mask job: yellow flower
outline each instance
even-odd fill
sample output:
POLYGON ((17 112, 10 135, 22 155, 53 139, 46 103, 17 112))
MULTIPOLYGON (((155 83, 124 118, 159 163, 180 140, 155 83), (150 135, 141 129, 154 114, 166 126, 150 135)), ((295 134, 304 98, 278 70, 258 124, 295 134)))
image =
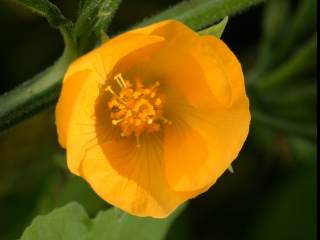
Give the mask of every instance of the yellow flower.
POLYGON ((56 122, 60 144, 67 149, 67 164, 71 172, 84 178, 101 198, 118 208, 137 216, 165 217, 183 202, 208 190, 223 173, 237 156, 247 136, 250 120, 249 105, 245 91, 243 75, 240 64, 235 56, 221 40, 211 36, 200 36, 181 23, 173 20, 168 20, 125 33, 109 41, 75 61, 69 68, 64 78, 62 91, 56 110, 56 122))

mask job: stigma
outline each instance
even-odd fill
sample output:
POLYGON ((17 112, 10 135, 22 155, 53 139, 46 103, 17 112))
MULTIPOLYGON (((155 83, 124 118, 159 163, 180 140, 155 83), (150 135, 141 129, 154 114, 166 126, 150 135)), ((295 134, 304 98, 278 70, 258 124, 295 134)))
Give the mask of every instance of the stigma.
POLYGON ((110 110, 110 116, 112 124, 119 127, 121 131, 121 136, 126 137, 134 134, 137 138, 137 146, 139 146, 139 137, 143 132, 151 133, 159 131, 161 127, 161 123, 170 124, 170 121, 163 117, 164 95, 161 94, 159 90, 160 83, 156 82, 149 87, 145 87, 141 79, 136 79, 133 83, 124 79, 121 74, 115 75, 114 79, 120 88, 120 91, 117 93, 112 89, 110 85, 106 87, 106 91, 110 92, 112 96, 108 103, 108 107, 110 110))

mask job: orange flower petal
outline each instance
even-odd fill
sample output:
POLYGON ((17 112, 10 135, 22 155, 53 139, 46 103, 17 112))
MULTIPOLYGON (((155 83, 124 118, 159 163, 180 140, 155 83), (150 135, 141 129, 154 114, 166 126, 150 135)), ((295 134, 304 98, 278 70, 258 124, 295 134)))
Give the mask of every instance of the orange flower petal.
POLYGON ((169 19, 170 20, 165 20, 148 26, 132 30, 131 33, 145 34, 148 35, 160 36, 164 38, 168 41, 172 41, 173 40, 178 36, 188 35, 189 37, 192 36, 197 36, 197 34, 189 28, 181 23, 181 22, 175 20, 169 19))
POLYGON ((67 159, 68 169, 75 174, 79 175, 79 167, 83 158, 84 158, 86 151, 99 143, 99 136, 103 135, 106 141, 111 139, 114 130, 111 124, 111 121, 108 121, 109 113, 108 114, 106 104, 97 104, 100 96, 100 89, 96 79, 97 79, 97 75, 91 72, 83 85, 73 105, 71 115, 68 124, 68 130, 67 128, 68 135, 66 147, 67 147, 67 159))
POLYGON ((129 68, 133 64, 137 63, 132 62, 132 58, 139 62, 139 56, 141 56, 141 52, 140 54, 138 50, 142 50, 143 55, 148 55, 156 49, 160 47, 164 41, 164 38, 159 36, 151 36, 140 34, 128 32, 113 39, 101 46, 100 52, 102 61, 104 65, 106 73, 106 79, 110 73, 113 73, 113 69, 116 65, 120 63, 122 59, 126 60, 126 63, 131 62, 125 67, 129 68), (144 50, 148 47, 148 51, 144 50))
MULTIPOLYGON (((135 30, 132 32, 154 35, 163 37, 170 43, 172 55, 180 51, 193 57, 196 62, 200 65, 204 75, 212 92, 220 103, 226 106, 230 106, 238 97, 244 94, 243 74, 241 69, 241 65, 230 49, 219 39, 212 36, 205 36, 201 37, 184 25, 177 21, 173 20, 167 20, 153 25, 135 30)), ((193 68, 188 68, 188 71, 192 71, 193 68)), ((197 78, 197 84, 199 81, 197 78)))
POLYGON ((152 56, 146 64, 142 66, 142 70, 139 71, 141 76, 151 82, 158 81, 160 82, 167 97, 167 107, 174 106, 176 99, 181 97, 187 99, 188 103, 196 107, 206 107, 210 104, 213 108, 215 99, 206 81, 205 77, 201 68, 193 57, 175 48, 177 46, 166 46, 152 56))
MULTIPOLYGON (((230 87, 231 92, 232 96, 232 99, 230 99, 225 103, 229 106, 240 98, 246 95, 245 91, 244 76, 242 70, 241 65, 237 58, 224 42, 217 38, 212 36, 204 36, 200 38, 205 42, 205 44, 209 48, 208 53, 211 57, 217 59, 225 77, 225 81, 227 81, 230 87)), ((215 85, 213 79, 217 78, 217 76, 211 76, 211 78, 208 78, 210 87, 213 92, 215 91, 215 85)), ((207 71, 212 71, 209 64, 207 71)))
POLYGON ((105 76, 104 68, 101 63, 101 59, 97 49, 81 57, 72 63, 69 67, 64 77, 62 89, 59 100, 57 104, 56 111, 56 122, 59 142, 62 147, 66 148, 67 131, 70 117, 73 109, 74 102, 84 82, 88 77, 89 73, 97 73, 97 81, 102 81, 102 76, 105 76))
POLYGON ((108 42, 99 48, 83 56, 70 65, 64 79, 61 94, 56 109, 56 121, 59 143, 64 147, 66 147, 68 128, 72 111, 74 111, 73 106, 84 82, 88 78, 89 70, 95 73, 94 81, 98 84, 102 84, 106 82, 108 76, 112 71, 116 64, 127 57, 135 54, 139 54, 138 50, 142 49, 144 54, 147 55, 146 48, 149 52, 159 47, 163 41, 163 38, 155 36, 148 36, 140 34, 133 34, 127 33, 113 39, 108 42))
MULTIPOLYGON (((169 85, 170 90, 174 89, 184 96, 189 101, 182 106, 178 106, 178 102, 184 102, 176 93, 172 101, 168 102, 169 108, 175 105, 176 112, 185 108, 185 104, 192 104, 187 108, 190 112, 186 111, 182 119, 193 119, 188 115, 197 115, 198 121, 193 120, 184 124, 190 128, 176 128, 174 132, 169 126, 166 131, 165 150, 166 171, 169 183, 178 191, 192 191, 214 183, 219 176, 224 172, 238 154, 247 135, 250 117, 244 86, 243 75, 240 64, 237 59, 227 46, 221 40, 209 36, 201 37, 177 21, 165 21, 136 31, 153 35, 162 36, 168 41, 168 45, 153 57, 148 65, 147 70, 156 76, 165 73, 166 79, 165 83, 169 85), (207 157, 204 145, 208 142, 207 157), (217 154, 220 149, 228 154, 217 154), (198 127, 206 126, 205 130, 198 127), (217 130, 214 126, 220 126, 217 130), (230 144, 230 150, 226 147, 230 144), (180 148, 175 148, 178 144, 180 148), (194 155, 198 153, 198 158, 194 155), (235 117, 233 122, 232 115, 235 117), (232 125, 236 127, 235 131, 232 125)), ((174 115, 175 109, 170 109, 169 114, 174 115)))
POLYGON ((172 125, 165 126, 164 149, 164 154, 166 175, 170 185, 177 191, 182 191, 197 190, 200 188, 211 183, 211 182, 207 180, 207 176, 212 174, 205 166, 207 163, 209 151, 207 141, 196 131, 182 119, 174 119, 172 125))
POLYGON ((230 71, 225 66, 220 55, 217 54, 216 49, 212 45, 208 43, 205 38, 198 37, 193 39, 188 37, 188 40, 179 39, 179 41, 184 41, 185 47, 184 51, 190 54, 201 67, 201 68, 213 95, 215 96, 219 103, 229 107, 232 103, 232 88, 229 81, 234 81, 235 79, 230 78, 228 71, 230 71))
POLYGON ((81 165, 81 175, 85 178, 100 197, 112 204, 131 214, 139 216, 151 216, 157 218, 161 218, 165 217, 169 214, 181 203, 199 193, 189 192, 180 193, 173 191, 167 183, 164 175, 161 145, 156 138, 141 139, 141 148, 136 148, 134 141, 127 140, 119 141, 107 142, 101 145, 94 147, 87 151, 86 156, 81 165))
POLYGON ((246 97, 237 102, 229 108, 222 108, 209 111, 205 111, 182 105, 177 106, 178 113, 183 120, 190 127, 185 129, 177 128, 175 132, 170 129, 166 130, 165 147, 164 145, 166 173, 169 184, 177 191, 195 191, 206 185, 212 185, 223 173, 237 156, 248 134, 250 120, 249 105, 246 97), (207 143, 207 153, 205 152, 204 143, 207 143))
POLYGON ((66 139, 69 122, 70 117, 73 109, 74 103, 78 95, 83 84, 88 77, 91 72, 89 69, 87 69, 75 73, 70 76, 66 82, 65 80, 63 86, 63 90, 61 93, 56 109, 56 121, 58 137, 58 140, 61 146, 65 148, 67 139, 66 139))
POLYGON ((106 201, 132 214, 140 216, 165 217, 184 201, 206 191, 228 167, 238 154, 247 136, 250 119, 248 100, 245 93, 242 70, 238 60, 223 42, 210 36, 201 37, 184 25, 174 20, 168 20, 120 35, 78 60, 70 66, 64 80, 62 92, 56 111, 58 133, 60 143, 67 148, 67 161, 70 171, 85 178, 96 192, 106 201), (121 137, 119 127, 111 124, 108 102, 110 97, 105 89, 108 84, 115 84, 109 81, 120 72, 126 80, 142 79, 147 85, 160 81, 159 91, 165 94, 164 116, 172 122, 172 126, 162 122, 160 131, 152 134, 144 133, 140 136, 140 147, 136 146, 135 136, 121 137))

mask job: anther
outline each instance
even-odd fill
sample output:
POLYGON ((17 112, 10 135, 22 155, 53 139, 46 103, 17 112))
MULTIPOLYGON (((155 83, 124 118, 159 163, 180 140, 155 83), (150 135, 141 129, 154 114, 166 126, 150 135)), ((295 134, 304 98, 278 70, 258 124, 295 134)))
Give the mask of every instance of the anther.
POLYGON ((123 119, 118 119, 116 120, 112 120, 112 124, 115 125, 116 125, 123 121, 123 119))
POLYGON ((160 106, 162 102, 160 98, 157 98, 155 102, 156 107, 157 106, 160 106))
POLYGON ((121 99, 120 96, 115 93, 112 89, 110 85, 109 85, 104 89, 107 91, 108 91, 119 100, 122 104, 126 104, 126 102, 121 99))
POLYGON ((157 121, 161 121, 167 124, 171 124, 171 121, 161 116, 162 114, 162 108, 164 101, 158 94, 158 86, 160 86, 160 82, 155 82, 151 87, 145 88, 141 80, 137 79, 135 85, 133 85, 129 82, 123 79, 122 75, 120 73, 114 76, 114 79, 121 88, 120 92, 119 94, 114 92, 110 85, 106 87, 106 91, 110 92, 113 96, 108 103, 108 105, 111 111, 110 115, 112 124, 118 126, 121 130, 120 135, 123 137, 127 137, 134 134, 137 142, 136 147, 140 147, 139 137, 145 130, 149 133, 155 132, 160 130, 160 123, 157 121))
POLYGON ((160 86, 160 84, 157 80, 152 87, 151 89, 153 89, 160 86))
POLYGON ((110 85, 109 85, 104 89, 107 91, 108 91, 113 95, 117 97, 119 97, 112 89, 110 85))

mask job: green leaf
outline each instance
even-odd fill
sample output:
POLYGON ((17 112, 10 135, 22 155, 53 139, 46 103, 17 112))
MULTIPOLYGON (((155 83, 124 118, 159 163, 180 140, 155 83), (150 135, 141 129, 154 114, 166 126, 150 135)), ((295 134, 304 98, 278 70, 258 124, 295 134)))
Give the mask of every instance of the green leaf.
POLYGON ((92 0, 79 0, 79 8, 80 12, 84 10, 82 9, 85 9, 91 1, 92 0))
POLYGON ((80 13, 78 18, 75 24, 74 32, 76 37, 79 38, 80 44, 80 51, 84 52, 88 50, 93 47, 92 45, 96 44, 97 40, 100 40, 100 34, 106 30, 110 24, 112 19, 116 12, 122 0, 93 0, 91 1, 84 1, 80 3, 80 13), (91 39, 91 41, 87 42, 91 39))
POLYGON ((212 26, 207 28, 203 30, 198 32, 201 35, 210 35, 214 36, 218 38, 222 38, 221 37, 223 33, 225 28, 228 21, 228 17, 227 15, 224 19, 217 24, 213 25, 212 26))
POLYGON ((75 24, 75 32, 76 36, 88 35, 88 33, 95 32, 99 34, 101 30, 105 30, 110 24, 113 17, 121 2, 121 0, 95 0, 91 1, 87 1, 82 4, 81 11, 79 16, 75 24))
POLYGON ((131 216, 125 213, 119 216, 117 209, 113 208, 112 209, 99 213, 96 218, 93 222, 93 226, 86 240, 101 240, 105 239, 112 240, 125 240, 129 239, 144 240, 159 240, 164 239, 170 225, 182 209, 179 209, 169 217, 165 219, 160 219, 144 218, 131 216))
POLYGON ((279 50, 279 39, 283 39, 286 34, 286 30, 288 22, 290 22, 290 1, 286 0, 271 0, 266 3, 263 14, 262 23, 262 40, 260 46, 258 57, 253 72, 254 75, 248 77, 250 82, 252 78, 258 79, 257 78, 267 72, 270 68, 274 61, 275 55, 274 51, 275 49, 279 50))
POLYGON ((69 28, 72 24, 72 22, 63 16, 61 12, 58 7, 49 1, 47 0, 14 0, 29 8, 33 11, 45 17, 48 21, 52 27, 58 28, 68 26, 69 28))
POLYGON ((90 224, 90 220, 87 214, 80 204, 75 203, 71 203, 61 208, 58 208, 54 210, 49 214, 45 216, 39 216, 35 218, 30 226, 26 228, 20 240, 41 240, 45 239, 50 240, 71 240, 82 239, 88 232, 90 224))
POLYGON ((316 29, 317 15, 317 0, 302 0, 298 2, 297 10, 293 15, 286 29, 286 34, 280 39, 279 44, 279 52, 277 52, 277 60, 280 61, 286 58, 288 54, 295 46, 305 39, 308 34, 309 33, 316 29))
POLYGON ((110 37, 103 31, 101 31, 100 38, 100 40, 101 44, 106 42, 106 41, 110 40, 110 37))
POLYGON ((49 215, 36 217, 30 226, 26 229, 21 238, 21 240, 41 240, 45 239, 56 240, 111 240, 125 240, 130 239, 135 240, 160 240, 164 238, 170 226, 170 225, 183 208, 182 206, 174 213, 165 219, 158 219, 135 217, 124 213, 121 215, 118 214, 118 210, 114 208, 98 213, 95 219, 91 220, 82 207, 82 206, 77 203, 71 203, 63 207, 53 210, 49 215))
POLYGON ((263 2, 264 0, 203 0, 193 0, 189 1, 184 1, 177 5, 162 12, 161 13, 143 21, 134 27, 139 27, 143 26, 166 19, 176 19, 181 21, 193 29, 198 31, 218 21, 226 16, 230 16, 235 14, 248 8, 259 3, 263 2))
POLYGON ((293 56, 268 75, 256 82, 255 83, 257 88, 264 91, 268 89, 282 85, 286 83, 296 76, 302 72, 308 67, 312 67, 316 65, 317 43, 317 37, 315 33, 304 45, 293 54, 293 56))
POLYGON ((285 37, 285 27, 289 20, 290 11, 290 1, 284 0, 271 0, 269 1, 268 1, 264 10, 264 14, 262 23, 263 39, 269 46, 270 48, 279 38, 283 38, 284 35, 285 37))
POLYGON ((249 81, 256 80, 261 76, 262 76, 270 70, 289 58, 290 53, 295 51, 295 46, 305 39, 307 34, 315 30, 316 18, 316 0, 300 0, 295 11, 291 13, 292 2, 287 0, 272 0, 267 2, 264 13, 262 28, 263 41, 260 48, 260 52, 257 64, 254 70, 254 75, 250 77, 249 81))

